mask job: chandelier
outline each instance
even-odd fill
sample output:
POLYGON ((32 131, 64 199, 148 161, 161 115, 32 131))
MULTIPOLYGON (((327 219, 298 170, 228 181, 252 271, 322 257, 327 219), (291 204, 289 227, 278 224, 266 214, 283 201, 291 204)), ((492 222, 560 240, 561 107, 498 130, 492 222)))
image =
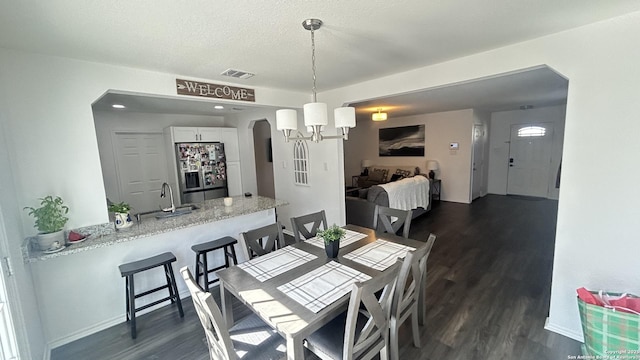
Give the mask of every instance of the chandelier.
POLYGON ((327 104, 323 103, 317 102, 316 87, 315 43, 314 35, 314 31, 319 29, 322 25, 322 21, 318 19, 308 19, 302 22, 302 26, 311 33, 312 56, 311 58, 313 78, 313 83, 312 92, 314 101, 303 105, 304 124, 311 133, 311 137, 300 136, 292 137, 291 132, 297 130, 297 111, 293 109, 282 109, 276 111, 276 126, 277 130, 282 130, 286 141, 292 140, 311 140, 315 142, 319 142, 324 139, 339 139, 348 140, 348 135, 349 129, 355 127, 355 108, 351 107, 342 107, 334 109, 334 115, 335 127, 341 129, 341 135, 331 136, 326 136, 321 133, 324 127, 328 125, 327 104))

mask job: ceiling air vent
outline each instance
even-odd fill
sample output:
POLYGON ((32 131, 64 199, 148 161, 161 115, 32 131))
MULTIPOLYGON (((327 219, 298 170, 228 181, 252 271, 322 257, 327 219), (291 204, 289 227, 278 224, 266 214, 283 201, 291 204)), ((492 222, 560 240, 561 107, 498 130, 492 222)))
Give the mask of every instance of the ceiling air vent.
POLYGON ((246 79, 253 77, 256 74, 240 70, 230 69, 228 69, 221 73, 221 75, 235 78, 246 79))

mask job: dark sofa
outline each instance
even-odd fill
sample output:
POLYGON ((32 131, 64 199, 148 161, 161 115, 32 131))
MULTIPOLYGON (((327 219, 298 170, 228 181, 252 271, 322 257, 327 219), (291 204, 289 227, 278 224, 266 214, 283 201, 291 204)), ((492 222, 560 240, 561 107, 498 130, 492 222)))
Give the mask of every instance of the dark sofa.
MULTIPOLYGON (((373 220, 375 207, 376 205, 389 206, 389 200, 386 191, 381 187, 377 185, 374 185, 366 189, 360 189, 358 192, 358 196, 345 196, 346 214, 346 223, 357 225, 369 228, 373 228, 373 220)), ((415 218, 429 211, 432 205, 432 199, 430 199, 427 209, 417 208, 419 209, 413 209, 412 218, 415 218)), ((430 189, 431 187, 431 180, 430 182, 430 189)), ((351 193, 355 195, 355 192, 351 193)))

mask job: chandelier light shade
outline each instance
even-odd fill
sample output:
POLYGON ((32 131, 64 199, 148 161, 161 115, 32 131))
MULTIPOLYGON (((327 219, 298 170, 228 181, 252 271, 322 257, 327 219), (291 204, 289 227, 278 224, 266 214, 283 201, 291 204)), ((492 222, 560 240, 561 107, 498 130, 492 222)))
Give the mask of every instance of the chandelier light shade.
POLYGON ((315 44, 314 31, 321 27, 322 21, 318 19, 307 19, 302 24, 305 29, 311 32, 313 85, 312 90, 313 98, 313 102, 309 103, 303 105, 304 124, 311 133, 311 136, 305 137, 303 136, 291 137, 291 132, 297 130, 297 110, 289 109, 276 110, 276 129, 284 132, 285 142, 291 139, 298 140, 310 140, 318 142, 324 139, 339 139, 348 140, 348 135, 349 129, 356 126, 355 113, 355 108, 351 107, 342 107, 334 109, 334 115, 335 127, 341 129, 341 135, 333 136, 325 136, 321 134, 323 127, 328 125, 328 112, 326 103, 317 102, 316 85, 315 44))
POLYGON ((373 113, 372 116, 372 120, 375 121, 383 121, 387 120, 387 113, 381 112, 381 110, 383 109, 379 108, 377 113, 373 113))

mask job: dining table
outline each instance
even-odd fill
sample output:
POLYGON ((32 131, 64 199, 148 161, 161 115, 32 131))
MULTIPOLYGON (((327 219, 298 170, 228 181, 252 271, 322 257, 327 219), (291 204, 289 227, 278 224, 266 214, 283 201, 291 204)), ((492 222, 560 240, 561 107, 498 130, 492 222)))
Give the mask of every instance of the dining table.
MULTIPOLYGON (((398 258, 404 258, 407 252, 422 246, 426 246, 426 242, 403 238, 393 234, 376 232, 371 229, 353 225, 345 225, 346 235, 341 241, 338 258, 329 258, 325 252, 323 240, 319 238, 313 238, 293 244, 240 264, 216 272, 220 283, 222 313, 228 327, 234 326, 231 295, 238 299, 285 339, 287 359, 304 359, 304 339, 347 309, 353 283, 376 277, 396 262, 398 258)), ((420 287, 423 294, 425 285, 424 280, 420 287)))

